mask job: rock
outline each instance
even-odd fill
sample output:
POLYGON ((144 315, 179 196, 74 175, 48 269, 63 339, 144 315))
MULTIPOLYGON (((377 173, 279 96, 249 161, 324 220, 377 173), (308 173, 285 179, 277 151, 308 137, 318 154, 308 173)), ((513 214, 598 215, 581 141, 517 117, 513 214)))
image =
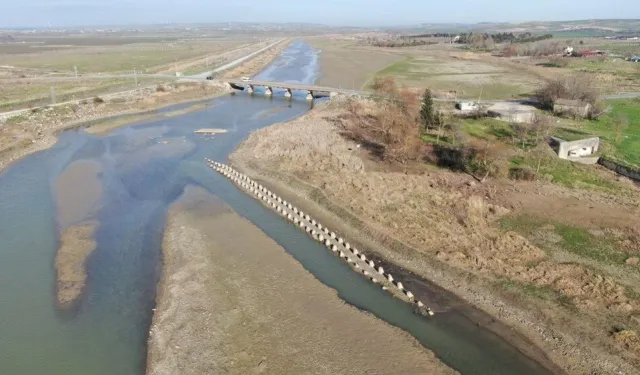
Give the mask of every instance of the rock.
POLYGON ((624 262, 628 265, 638 265, 640 262, 640 258, 636 257, 630 257, 624 262))

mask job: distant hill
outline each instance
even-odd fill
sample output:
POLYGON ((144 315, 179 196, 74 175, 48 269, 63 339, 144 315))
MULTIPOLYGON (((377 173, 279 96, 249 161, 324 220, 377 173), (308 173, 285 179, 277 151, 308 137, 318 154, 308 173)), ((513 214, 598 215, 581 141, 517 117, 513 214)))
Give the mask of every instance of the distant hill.
POLYGON ((419 29, 431 32, 446 32, 463 31, 467 32, 471 31, 476 32, 520 32, 553 33, 561 32, 568 33, 614 33, 627 32, 636 33, 640 32, 640 20, 636 19, 602 19, 600 20, 553 21, 538 21, 519 23, 495 23, 485 22, 473 24, 445 23, 425 23, 420 25, 419 29))

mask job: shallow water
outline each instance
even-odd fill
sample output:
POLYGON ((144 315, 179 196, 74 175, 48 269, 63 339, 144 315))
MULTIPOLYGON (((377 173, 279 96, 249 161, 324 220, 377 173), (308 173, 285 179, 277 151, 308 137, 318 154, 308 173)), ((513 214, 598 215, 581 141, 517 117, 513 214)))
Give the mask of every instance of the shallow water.
MULTIPOLYGON (((27 157, 0 175, 0 374, 62 374, 66 375, 105 374, 143 374, 147 334, 150 322, 159 272, 161 244, 166 209, 188 184, 199 185, 216 195, 278 242, 322 282, 336 289, 346 301, 410 332, 448 364, 466 374, 540 374, 546 372, 501 340, 452 312, 431 320, 413 314, 410 306, 393 298, 355 273, 325 249, 256 201, 239 191, 228 181, 205 166, 204 157, 223 161, 252 130, 296 117, 308 110, 309 106, 300 92, 292 102, 276 98, 251 97, 241 94, 212 100, 213 106, 184 115, 121 128, 102 138, 81 132, 65 132, 53 148, 27 157), (58 242, 51 183, 70 162, 83 159, 102 164, 103 206, 98 215, 101 223, 96 235, 98 247, 88 262, 89 282, 86 295, 75 312, 59 312, 54 307, 55 277, 53 262, 58 242), (198 128, 225 128, 229 133, 213 136, 193 135, 198 128)), ((296 41, 268 68, 255 78, 312 82, 317 74, 317 56, 309 46, 296 41)))

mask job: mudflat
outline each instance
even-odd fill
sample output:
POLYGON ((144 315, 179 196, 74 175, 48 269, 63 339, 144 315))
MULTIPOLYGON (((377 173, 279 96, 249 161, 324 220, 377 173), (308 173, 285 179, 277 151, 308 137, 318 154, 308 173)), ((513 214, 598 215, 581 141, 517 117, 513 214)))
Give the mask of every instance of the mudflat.
POLYGON ((63 231, 60 241, 60 246, 56 255, 55 264, 57 279, 57 285, 56 302, 58 307, 64 309, 72 308, 81 296, 86 286, 87 274, 85 265, 87 259, 96 247, 96 243, 94 239, 94 233, 99 223, 95 221, 91 221, 85 223, 69 227, 63 231))
POLYGON ((434 355, 406 333, 341 301, 333 290, 318 281, 278 245, 251 223, 237 215, 216 198, 200 188, 188 187, 184 194, 170 209, 163 243, 164 273, 159 289, 158 302, 150 334, 147 369, 147 374, 215 374, 220 373, 243 374, 259 373, 282 374, 335 374, 356 373, 379 374, 452 374, 456 372, 440 362, 434 355))
POLYGON ((55 181, 53 186, 57 212, 57 218, 58 226, 62 228, 78 223, 83 220, 92 215, 99 209, 100 200, 102 196, 102 187, 99 176, 102 172, 102 167, 100 163, 92 160, 78 160, 69 164, 55 181))
POLYGON ((96 247, 94 233, 99 224, 95 218, 103 192, 99 176, 102 172, 102 166, 97 162, 90 160, 79 160, 71 163, 57 178, 53 187, 57 210, 57 221, 60 234, 60 245, 55 260, 55 266, 57 278, 56 297, 56 302, 59 308, 71 308, 81 296, 86 286, 87 273, 85 264, 88 258, 96 247))

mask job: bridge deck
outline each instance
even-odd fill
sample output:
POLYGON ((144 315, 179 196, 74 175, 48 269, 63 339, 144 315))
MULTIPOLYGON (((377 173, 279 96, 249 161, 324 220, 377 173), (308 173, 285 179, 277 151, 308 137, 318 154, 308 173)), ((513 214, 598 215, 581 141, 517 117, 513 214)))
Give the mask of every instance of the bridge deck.
POLYGON ((284 89, 304 91, 308 91, 324 93, 329 93, 334 92, 351 95, 366 95, 371 93, 369 92, 355 90, 351 90, 306 84, 297 83, 266 81, 255 80, 245 81, 238 79, 227 79, 226 82, 236 86, 244 87, 249 85, 254 86, 261 86, 284 89))

